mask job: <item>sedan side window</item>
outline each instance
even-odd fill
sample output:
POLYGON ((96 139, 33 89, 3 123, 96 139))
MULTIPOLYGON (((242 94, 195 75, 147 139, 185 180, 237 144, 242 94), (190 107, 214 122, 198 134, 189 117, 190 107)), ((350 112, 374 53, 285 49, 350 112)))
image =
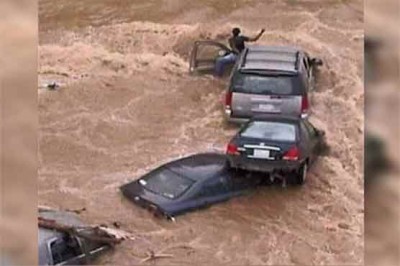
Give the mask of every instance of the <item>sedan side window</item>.
POLYGON ((306 140, 309 140, 310 138, 310 133, 306 126, 305 127, 305 123, 300 123, 300 125, 301 129, 305 136, 306 140))
POLYGON ((310 122, 306 120, 304 120, 304 123, 311 136, 315 137, 317 134, 317 133, 316 129, 312 126, 310 122))
POLYGON ((214 196, 222 194, 228 191, 228 186, 224 178, 217 178, 219 179, 214 179, 206 183, 203 187, 201 191, 201 196, 214 196))
POLYGON ((50 245, 51 252, 54 264, 58 264, 71 259, 78 256, 82 254, 78 241, 75 238, 67 236, 62 237, 64 238, 59 238, 52 242, 50 245))

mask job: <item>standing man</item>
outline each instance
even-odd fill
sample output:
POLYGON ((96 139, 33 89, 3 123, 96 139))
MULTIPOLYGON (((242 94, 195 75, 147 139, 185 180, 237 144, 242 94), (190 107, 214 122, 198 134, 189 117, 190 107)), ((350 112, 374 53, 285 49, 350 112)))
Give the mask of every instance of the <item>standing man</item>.
POLYGON ((238 56, 245 48, 245 42, 254 42, 258 40, 262 35, 265 31, 265 29, 262 29, 255 37, 251 38, 246 36, 240 35, 241 31, 240 29, 236 27, 237 28, 233 28, 232 33, 233 37, 229 38, 229 45, 232 51, 232 53, 230 53, 222 57, 217 58, 215 68, 215 73, 218 77, 223 75, 225 65, 231 64, 235 62, 238 56))

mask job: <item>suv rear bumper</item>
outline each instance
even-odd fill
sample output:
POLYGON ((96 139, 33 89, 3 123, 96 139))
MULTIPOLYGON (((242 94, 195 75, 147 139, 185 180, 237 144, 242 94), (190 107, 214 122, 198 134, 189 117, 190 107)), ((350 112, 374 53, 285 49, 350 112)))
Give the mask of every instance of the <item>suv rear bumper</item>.
POLYGON ((237 168, 250 171, 256 171, 269 173, 276 172, 290 173, 299 169, 301 165, 301 161, 283 161, 281 160, 277 161, 273 161, 260 159, 256 159, 248 158, 241 156, 236 156, 228 155, 228 159, 229 163, 232 168, 237 168))
MULTIPOLYGON (((233 123, 241 124, 246 122, 250 120, 252 118, 250 117, 233 117, 232 114, 231 110, 227 109, 225 109, 225 117, 226 121, 233 123)), ((285 115, 290 115, 295 117, 299 116, 304 119, 309 117, 309 113, 307 112, 308 113, 294 114, 287 114, 285 115)))
POLYGON ((233 123, 236 123, 241 124, 246 122, 250 119, 248 118, 244 118, 232 117, 232 111, 230 109, 226 109, 224 110, 225 112, 225 117, 226 121, 233 123))
POLYGON ((241 124, 246 122, 250 120, 247 118, 236 118, 234 117, 226 116, 226 120, 231 123, 234 123, 241 124))

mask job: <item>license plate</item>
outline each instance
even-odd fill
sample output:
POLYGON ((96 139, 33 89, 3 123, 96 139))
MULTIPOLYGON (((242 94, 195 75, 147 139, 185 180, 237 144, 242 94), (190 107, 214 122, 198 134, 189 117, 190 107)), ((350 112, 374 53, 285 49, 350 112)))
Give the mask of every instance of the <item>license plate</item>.
POLYGON ((270 152, 269 150, 265 150, 255 149, 253 155, 255 158, 268 159, 270 158, 270 152))
POLYGON ((259 107, 260 110, 270 112, 270 111, 274 111, 275 110, 275 106, 271 104, 260 104, 259 107))

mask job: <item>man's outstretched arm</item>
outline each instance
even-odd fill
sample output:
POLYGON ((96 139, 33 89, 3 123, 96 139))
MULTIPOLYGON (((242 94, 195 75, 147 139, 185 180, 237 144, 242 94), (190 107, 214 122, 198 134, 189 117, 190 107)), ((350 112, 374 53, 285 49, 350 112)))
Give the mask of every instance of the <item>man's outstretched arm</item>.
POLYGON ((265 29, 262 29, 255 37, 249 38, 248 39, 249 42, 254 42, 258 40, 262 35, 265 31, 265 29))

